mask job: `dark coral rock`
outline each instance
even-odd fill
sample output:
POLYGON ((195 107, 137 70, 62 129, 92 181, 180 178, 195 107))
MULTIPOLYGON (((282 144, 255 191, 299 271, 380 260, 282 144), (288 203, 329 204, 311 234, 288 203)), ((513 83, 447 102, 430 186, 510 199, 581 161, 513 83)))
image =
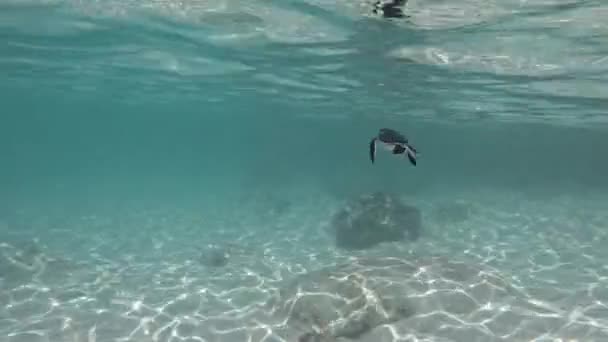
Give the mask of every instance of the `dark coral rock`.
POLYGON ((380 193, 375 193, 350 200, 345 207, 334 215, 332 222, 337 246, 346 249, 362 249, 369 248, 382 242, 400 241, 406 239, 413 241, 417 240, 420 234, 421 224, 421 215, 418 209, 404 204, 396 197, 388 194, 380 193))

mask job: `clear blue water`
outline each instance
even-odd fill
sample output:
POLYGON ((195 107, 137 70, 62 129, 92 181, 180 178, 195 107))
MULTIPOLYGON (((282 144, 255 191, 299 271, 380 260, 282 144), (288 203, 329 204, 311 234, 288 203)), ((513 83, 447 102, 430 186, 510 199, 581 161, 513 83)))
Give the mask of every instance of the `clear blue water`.
POLYGON ((608 160, 604 151, 608 148, 608 6, 600 1, 531 0, 527 1, 409 1, 403 10, 408 18, 388 19, 372 14, 372 1, 320 0, 278 1, 174 1, 7 0, 0 5, 0 341, 513 341, 608 341, 608 160), (332 231, 337 213, 351 200, 377 192, 390 193, 422 214, 420 239, 388 242, 361 250, 339 249, 332 231), (401 157, 380 151, 375 165, 368 160, 368 141, 383 127, 391 127, 405 134, 421 154, 415 167, 401 157), (352 296, 354 290, 367 305, 364 315, 326 299, 352 296), (397 303, 406 299, 410 308, 389 319, 379 314, 378 303, 397 303), (230 254, 224 265, 212 265, 209 254, 219 250, 230 254), (328 279, 322 269, 342 274, 328 279), (344 316, 322 316, 335 309, 344 316))

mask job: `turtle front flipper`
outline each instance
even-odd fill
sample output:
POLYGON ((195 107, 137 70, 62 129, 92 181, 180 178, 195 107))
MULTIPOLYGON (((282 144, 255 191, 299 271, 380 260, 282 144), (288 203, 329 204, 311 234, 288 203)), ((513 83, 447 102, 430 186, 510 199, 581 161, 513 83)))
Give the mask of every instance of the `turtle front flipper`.
POLYGON ((417 162, 416 155, 416 150, 411 147, 408 146, 407 150, 406 148, 406 152, 408 159, 412 165, 416 166, 417 162))
POLYGON ((376 149, 376 144, 377 138, 374 138, 370 141, 369 146, 369 156, 372 163, 372 165, 375 161, 376 149))

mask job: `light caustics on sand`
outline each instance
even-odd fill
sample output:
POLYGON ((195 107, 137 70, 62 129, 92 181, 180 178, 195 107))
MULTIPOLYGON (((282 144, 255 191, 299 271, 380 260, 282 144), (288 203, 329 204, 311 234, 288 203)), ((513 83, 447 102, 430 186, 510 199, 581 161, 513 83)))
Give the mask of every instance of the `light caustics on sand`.
MULTIPOLYGON (((300 207, 297 216, 288 211, 272 212, 273 221, 282 228, 259 226, 264 233, 243 235, 240 227, 224 230, 228 223, 222 213, 206 214, 205 224, 223 229, 222 238, 200 233, 200 212, 174 214, 157 211, 132 210, 126 217, 75 218, 62 229, 44 226, 47 236, 32 244, 15 237, 0 246, 2 275, 1 333, 12 341, 28 340, 211 341, 294 341, 298 338, 322 341, 343 338, 361 341, 401 341, 414 340, 453 341, 552 340, 557 339, 602 340, 608 338, 608 299, 605 287, 608 271, 601 262, 608 256, 604 248, 608 235, 603 228, 608 218, 584 203, 557 201, 553 203, 525 202, 519 197, 489 206, 483 200, 488 194, 470 194, 475 202, 462 195, 459 200, 418 199, 417 205, 425 209, 424 236, 415 242, 388 243, 360 252, 340 250, 318 224, 327 218, 327 208, 339 206, 330 199, 310 201, 310 207, 300 207), (231 256, 227 264, 214 266, 201 263, 199 247, 212 240, 221 245, 221 240, 229 241, 231 256), (61 245, 82 239, 88 231, 84 252, 88 257, 77 258, 57 255, 61 245), (117 232, 111 227, 127 224, 139 227, 138 231, 117 232), (564 216, 563 206, 582 208, 576 216, 564 216), (590 234, 581 234, 580 227, 585 225, 590 234), (159 224, 171 225, 171 234, 159 224), (184 240, 192 245, 184 248, 184 240)), ((237 219, 253 231, 258 224, 261 202, 241 204, 237 219)), ((54 221, 48 216, 39 225, 54 221)))

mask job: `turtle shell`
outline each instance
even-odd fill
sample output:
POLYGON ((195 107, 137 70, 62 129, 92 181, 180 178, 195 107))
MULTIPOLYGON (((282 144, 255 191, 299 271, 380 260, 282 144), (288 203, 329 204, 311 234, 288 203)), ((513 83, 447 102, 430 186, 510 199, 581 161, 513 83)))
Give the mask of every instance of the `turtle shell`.
POLYGON ((407 144, 408 142, 407 138, 398 132, 394 130, 386 128, 383 128, 379 130, 378 139, 384 143, 391 144, 407 144))

